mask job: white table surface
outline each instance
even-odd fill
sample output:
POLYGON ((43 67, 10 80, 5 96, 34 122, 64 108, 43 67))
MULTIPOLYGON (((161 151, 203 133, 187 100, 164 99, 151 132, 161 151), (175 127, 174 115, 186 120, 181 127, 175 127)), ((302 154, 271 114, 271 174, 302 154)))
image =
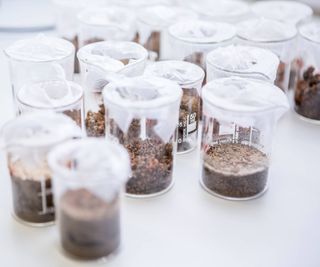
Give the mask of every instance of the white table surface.
MULTIPOLYGON (((320 267, 320 126, 311 125, 296 118, 292 113, 288 113, 280 122, 275 137, 272 166, 270 172, 270 188, 262 198, 245 202, 232 202, 213 197, 204 191, 199 185, 197 150, 190 154, 178 157, 175 175, 176 182, 173 189, 161 197, 145 200, 124 199, 123 236, 123 247, 118 256, 108 261, 104 266, 117 267, 204 267, 210 266, 225 267, 320 267)), ((0 172, 0 266, 47 267, 96 266, 97 263, 82 263, 74 261, 61 254, 59 247, 59 241, 56 227, 38 229, 25 226, 15 221, 11 216, 11 186, 3 155, 1 152, 0 172)), ((0 125, 13 116, 9 76, 4 55, 0 51, 0 125)), ((0 35, 0 48, 6 47, 12 37, 0 35)))

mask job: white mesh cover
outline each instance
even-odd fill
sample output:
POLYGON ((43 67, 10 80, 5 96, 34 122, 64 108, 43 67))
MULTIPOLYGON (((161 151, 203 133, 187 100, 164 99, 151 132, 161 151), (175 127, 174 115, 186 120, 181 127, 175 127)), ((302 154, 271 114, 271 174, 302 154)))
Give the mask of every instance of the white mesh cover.
POLYGON ((113 200, 129 177, 130 169, 130 163, 128 154, 122 146, 108 140, 89 138, 88 139, 76 140, 70 141, 62 145, 55 148, 49 155, 49 164, 54 174, 57 184, 66 183, 70 189, 82 188, 85 187, 102 198, 108 201, 113 200))
POLYGON ((268 19, 262 18, 257 19, 253 19, 242 22, 238 25, 238 29, 237 33, 239 37, 248 40, 256 42, 279 42, 288 40, 294 38, 298 32, 294 26, 275 20, 268 19))
POLYGON ((268 19, 272 19, 295 25, 304 20, 312 16, 313 12, 309 6, 305 4, 293 1, 260 1, 262 2, 257 2, 252 5, 252 12, 258 16, 263 17, 268 19))
POLYGON ((50 37, 41 34, 33 38, 20 40, 16 42, 9 47, 5 50, 6 54, 11 58, 18 60, 29 61, 41 62, 48 61, 53 61, 62 59, 72 55, 75 50, 74 46, 69 42, 60 38, 50 37))
POLYGON ((190 7, 192 8, 201 15, 201 18, 217 21, 224 22, 228 22, 235 23, 249 16, 248 15, 250 10, 248 5, 245 1, 223 0, 200 0, 196 1, 190 1, 190 7))
POLYGON ((236 29, 231 25, 226 23, 212 22, 203 21, 197 20, 193 20, 191 21, 182 21, 177 23, 173 25, 169 28, 169 33, 176 38, 187 42, 194 43, 217 43, 229 40, 236 36, 236 29))
POLYGON ((134 76, 142 74, 148 54, 147 50, 140 45, 132 42, 112 41, 107 41, 105 42, 98 42, 82 47, 79 51, 77 55, 80 61, 84 63, 86 68, 86 71, 81 70, 84 75, 85 87, 95 91, 101 91, 104 86, 108 83, 106 80, 110 73, 119 73, 130 76, 134 76), (120 60, 128 60, 126 65, 120 60))
POLYGON ((249 75, 252 77, 262 78, 274 82, 277 72, 279 64, 279 58, 275 54, 268 50, 255 47, 245 46, 237 46, 232 45, 225 47, 221 47, 214 50, 207 55, 207 63, 217 69, 232 73, 235 75, 237 74, 244 74, 249 75))
MULTIPOLYGON (((120 31, 124 31, 130 33, 135 31, 135 17, 133 13, 129 9, 113 5, 106 7, 101 7, 86 9, 79 13, 78 18, 81 22, 89 25, 105 27, 112 27, 120 31)), ((114 33, 117 34, 117 32, 114 33)), ((116 39, 118 38, 113 38, 116 39)))
POLYGON ((134 118, 141 119, 152 119, 157 120, 157 124, 154 129, 158 135, 164 142, 168 142, 172 136, 177 126, 180 102, 182 95, 182 90, 177 83, 165 79, 152 76, 141 76, 139 77, 118 79, 108 84, 103 90, 104 100, 110 118, 115 120, 115 121, 122 131, 126 133, 131 123, 134 118))
POLYGON ((162 61, 156 62, 148 66, 145 71, 145 75, 156 76, 168 79, 176 82, 181 86, 193 84, 197 83, 201 83, 204 78, 204 71, 198 66, 194 64, 188 62, 180 61, 169 60, 167 61, 162 61))
POLYGON ((49 81, 33 83, 26 85, 20 89, 17 95, 17 98, 20 103, 33 107, 46 109, 64 107, 73 104, 79 100, 83 95, 83 91, 81 87, 77 84, 69 81, 63 80, 52 80, 54 81, 49 81))
POLYGON ((65 115, 47 111, 43 111, 39 112, 35 112, 22 115, 16 118, 3 126, 1 135, 3 143, 6 147, 15 146, 28 147, 37 147, 50 146, 71 138, 83 136, 81 130, 72 119, 65 115))
POLYGON ((198 16, 194 12, 188 9, 180 7, 165 5, 156 5, 152 6, 149 6, 142 9, 140 13, 138 13, 139 33, 140 43, 144 45, 153 31, 158 31, 160 32, 164 30, 169 26, 174 23, 180 21, 187 21, 191 19, 194 19, 198 16))
POLYGON ((251 118, 258 112, 269 111, 273 110, 279 114, 279 116, 289 109, 288 99, 282 90, 270 83, 262 81, 237 77, 232 77, 226 78, 217 79, 208 83, 202 90, 202 97, 205 104, 206 102, 206 111, 213 117, 217 117, 229 121, 233 121, 242 125, 249 125, 252 123, 251 118), (244 116, 237 116, 237 118, 232 117, 234 113, 247 114, 244 116), (221 114, 217 114, 217 109, 214 107, 218 107, 221 111, 221 114))

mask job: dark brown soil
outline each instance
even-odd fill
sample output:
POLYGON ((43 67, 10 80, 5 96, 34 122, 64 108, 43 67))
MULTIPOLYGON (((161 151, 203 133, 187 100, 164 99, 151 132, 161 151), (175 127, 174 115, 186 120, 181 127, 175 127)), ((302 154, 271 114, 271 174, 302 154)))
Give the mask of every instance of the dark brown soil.
POLYGON ((63 248, 70 254, 78 258, 90 260, 105 257, 115 252, 118 248, 120 244, 120 220, 119 199, 117 195, 111 203, 107 202, 86 189, 79 189, 66 191, 60 199, 60 205, 59 214, 61 239, 63 248))
POLYGON ((147 195, 157 193, 163 191, 169 187, 172 182, 173 160, 173 145, 170 143, 164 143, 156 134, 153 129, 156 124, 155 120, 146 120, 147 138, 142 140, 140 136, 141 129, 139 120, 134 119, 131 124, 126 134, 124 134, 114 121, 110 121, 110 134, 118 138, 119 142, 124 145, 129 153, 131 160, 132 175, 126 186, 126 191, 128 194, 139 195, 147 195))
POLYGON ((101 104, 98 112, 88 111, 87 114, 85 121, 85 123, 87 134, 90 137, 104 137, 105 135, 105 108, 103 104, 101 104))
POLYGON ((230 143, 228 144, 222 144, 214 146, 210 146, 205 152, 202 178, 205 186, 212 191, 222 196, 236 198, 243 198, 252 197, 264 191, 267 183, 268 171, 268 160, 266 155, 254 147, 241 144, 230 143))
POLYGON ((51 183, 51 179, 47 177, 42 185, 40 181, 37 181, 29 179, 22 179, 11 174, 12 190, 14 211, 15 215, 20 219, 27 222, 34 223, 44 223, 51 222, 55 220, 55 216, 51 183), (43 204, 47 205, 44 208, 43 204))
POLYGON ((298 81, 295 92, 295 109, 297 113, 307 118, 315 120, 320 120, 320 73, 316 73, 315 69, 314 67, 310 67, 303 73, 303 77, 298 81))

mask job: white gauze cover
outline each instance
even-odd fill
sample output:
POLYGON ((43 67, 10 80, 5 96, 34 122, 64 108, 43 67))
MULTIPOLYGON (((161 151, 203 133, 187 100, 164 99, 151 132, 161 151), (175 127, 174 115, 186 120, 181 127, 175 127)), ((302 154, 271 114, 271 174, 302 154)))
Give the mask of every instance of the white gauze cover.
MULTIPOLYGON (((216 69, 228 72, 232 75, 236 75, 237 74, 260 78, 271 81, 272 83, 275 81, 279 64, 279 58, 275 54, 268 50, 260 48, 247 46, 241 46, 229 45, 231 46, 217 48, 208 54, 206 59, 208 66, 211 66, 216 69)), ((206 68, 210 70, 210 67, 206 68)))
POLYGON ((20 103, 33 107, 46 109, 64 107, 72 104, 79 100, 83 95, 83 91, 81 87, 76 83, 64 80, 55 80, 49 81, 39 82, 28 84, 21 88, 17 94, 17 98, 20 103))
POLYGON ((113 119, 124 133, 126 133, 133 119, 152 119, 157 120, 157 124, 154 128, 156 133, 164 142, 168 142, 174 133, 178 122, 179 110, 182 94, 182 90, 178 84, 166 79, 152 76, 138 76, 140 77, 118 79, 108 84, 103 90, 104 102, 108 111, 109 118, 113 119))
POLYGON ((289 109, 289 105, 288 100, 284 92, 274 85, 264 81, 235 77, 228 77, 214 80, 206 84, 202 91, 202 95, 205 113, 215 118, 236 123, 245 126, 249 126, 253 124, 255 114, 259 112, 270 111, 274 111, 276 118, 280 118, 282 114, 289 109))
POLYGON ((66 184, 71 189, 86 188, 107 201, 112 201, 119 192, 128 179, 130 172, 130 162, 128 153, 122 146, 112 141, 92 138, 69 141, 55 148, 48 156, 49 166, 53 171, 56 186, 60 186, 61 183, 66 184), (64 181, 59 180, 64 179, 64 181))
POLYGON ((168 79, 178 83, 182 87, 185 89, 190 88, 194 88, 195 86, 198 91, 198 94, 200 94, 201 85, 203 81, 204 77, 204 71, 198 66, 194 64, 188 62, 182 61, 169 60, 167 61, 162 61, 156 62, 150 65, 148 65, 145 71, 145 75, 150 76, 156 76, 168 79))
POLYGON ((99 42, 87 45, 80 49, 77 55, 80 62, 85 65, 86 71, 82 70, 83 79, 85 87, 96 92, 100 92, 107 83, 108 74, 113 73, 118 73, 130 76, 142 75, 148 55, 147 50, 140 45, 132 42, 118 41, 106 41, 104 42, 99 42), (120 61, 123 59, 128 59, 129 61, 127 65, 120 61))

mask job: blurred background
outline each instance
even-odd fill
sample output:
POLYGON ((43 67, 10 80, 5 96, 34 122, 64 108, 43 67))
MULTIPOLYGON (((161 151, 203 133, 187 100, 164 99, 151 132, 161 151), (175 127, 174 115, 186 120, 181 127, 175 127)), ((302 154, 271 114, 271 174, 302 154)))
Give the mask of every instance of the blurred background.
MULTIPOLYGON (((37 31, 50 30, 54 28, 55 18, 55 14, 52 2, 52 0, 0 0, 0 38, 6 37, 7 38, 11 36, 1 34, 7 32, 20 32, 20 33, 33 31, 37 31)), ((316 13, 320 13, 320 0, 298 0, 307 4, 309 4, 313 8, 316 13)), ((187 2, 197 2, 200 6, 201 1, 193 0, 169 0, 170 2, 175 3, 186 6, 187 2)), ((122 1, 134 2, 141 1, 139 0, 124 0, 122 1)), ((256 0, 243 0, 245 1, 252 2, 256 0)))

